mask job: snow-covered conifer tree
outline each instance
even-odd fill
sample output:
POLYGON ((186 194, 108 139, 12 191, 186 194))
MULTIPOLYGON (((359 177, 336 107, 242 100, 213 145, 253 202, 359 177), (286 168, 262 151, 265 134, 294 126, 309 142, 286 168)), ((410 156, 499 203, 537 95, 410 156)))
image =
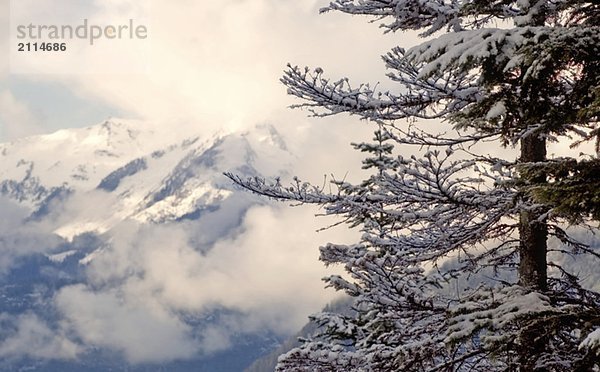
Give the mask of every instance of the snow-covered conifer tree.
POLYGON ((375 142, 355 145, 357 149, 371 153, 363 165, 375 171, 369 179, 358 185, 338 181, 336 194, 297 180, 290 186, 228 175, 247 189, 273 198, 323 205, 328 214, 338 215, 364 232, 361 241, 353 245, 329 244, 321 248, 321 259, 326 265, 342 264, 348 275, 328 277, 327 284, 355 298, 353 315, 322 313, 314 318, 322 327, 320 333, 280 358, 278 371, 600 371, 600 295, 591 288, 583 288, 577 275, 561 264, 561 255, 585 254, 598 265, 600 257, 593 249, 571 237, 572 224, 595 228, 600 213, 600 167, 595 153, 578 159, 563 157, 547 158, 547 145, 553 142, 577 144, 599 138, 600 94, 600 4, 596 1, 552 0, 335 0, 322 10, 375 17, 387 32, 417 30, 426 41, 407 50, 397 47, 383 57, 391 78, 399 88, 394 92, 378 91, 368 84, 352 85, 348 79, 329 79, 320 68, 313 70, 290 66, 281 81, 316 117, 350 112, 377 126, 375 142), (439 120, 439 131, 430 134, 419 127, 419 120, 439 120), (488 155, 494 146, 511 155, 511 148, 520 154, 500 158, 488 155), (415 146, 414 156, 400 157, 393 148, 415 146), (549 251, 549 240, 560 241, 559 248, 549 251))

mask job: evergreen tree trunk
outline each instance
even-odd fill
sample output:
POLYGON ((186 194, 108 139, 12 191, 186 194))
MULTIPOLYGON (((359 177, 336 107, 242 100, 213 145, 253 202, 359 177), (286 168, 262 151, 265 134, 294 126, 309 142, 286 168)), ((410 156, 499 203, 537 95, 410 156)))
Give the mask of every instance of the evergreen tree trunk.
MULTIPOLYGON (((518 272, 520 285, 538 291, 547 291, 547 236, 548 230, 546 220, 538 213, 532 211, 522 210, 520 214, 519 228, 520 238, 519 254, 520 258, 518 272)), ((545 330, 530 326, 522 330, 521 337, 521 344, 519 365, 522 372, 535 370, 535 355, 540 355, 544 347, 544 336, 545 330)), ((546 159, 546 140, 535 135, 531 135, 521 139, 521 162, 540 162, 546 159)), ((542 183, 546 181, 545 175, 531 177, 524 180, 529 184, 542 183)))
MULTIPOLYGON (((535 290, 543 291, 547 290, 547 223, 545 219, 541 219, 539 214, 528 211, 521 211, 520 216, 519 228, 520 236, 520 247, 519 249, 520 261, 518 272, 520 285, 535 290)), ((520 161, 524 163, 542 162, 546 160, 546 140, 538 134, 531 134, 521 139, 521 148, 520 161)), ((531 21, 532 25, 541 26, 545 25, 546 15, 545 8, 533 5, 538 8, 533 14, 531 21)), ((542 183, 546 182, 546 177, 543 175, 526 178, 524 181, 531 185, 542 183)), ((533 9, 527 9, 531 13, 533 9)))
MULTIPOLYGON (((519 250, 520 260, 518 273, 519 279, 521 285, 535 290, 544 291, 547 289, 547 263, 546 259, 547 251, 547 234, 548 230, 546 221, 537 213, 529 211, 522 211, 520 215, 520 224, 519 228, 520 236, 520 246, 519 250)), ((546 160, 546 140, 537 136, 531 135, 521 140, 521 162, 540 162, 546 160)), ((530 184, 542 183, 546 181, 544 175, 525 180, 530 184)))

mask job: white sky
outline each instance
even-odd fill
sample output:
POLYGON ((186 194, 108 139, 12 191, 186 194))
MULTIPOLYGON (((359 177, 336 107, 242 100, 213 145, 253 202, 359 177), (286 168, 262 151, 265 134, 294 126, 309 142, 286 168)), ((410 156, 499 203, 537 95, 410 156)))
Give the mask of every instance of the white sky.
MULTIPOLYGON (((34 60, 43 72, 73 71, 69 74, 22 74, 5 76, 0 82, 0 92, 6 97, 17 100, 20 110, 2 116, 2 138, 6 139, 58 129, 55 117, 61 117, 62 127, 88 125, 104 113, 156 119, 168 123, 193 123, 211 130, 215 128, 239 129, 262 121, 283 122, 303 116, 291 113, 286 108, 292 101, 278 80, 287 63, 322 67, 334 77, 349 75, 360 81, 385 80, 383 65, 378 57, 399 41, 406 43, 399 35, 382 36, 381 30, 365 20, 334 13, 318 16, 318 8, 325 3, 315 0, 303 1, 277 0, 183 0, 176 2, 164 0, 144 1, 118 0, 86 1, 87 7, 81 6, 82 1, 66 0, 54 1, 20 0, 12 5, 13 31, 15 20, 52 24, 81 24, 83 17, 99 24, 124 24, 131 18, 148 24, 149 34, 147 40, 123 41, 100 40, 93 48, 74 41, 68 43, 69 51, 77 48, 56 66, 51 58, 33 54, 26 57, 34 60), (95 107, 88 120, 80 114, 68 115, 74 108, 63 103, 68 95, 77 97, 77 106, 95 107), (147 73, 130 73, 142 70, 137 59, 139 52, 143 53, 147 73), (123 73, 105 74, 107 64, 123 73), (27 117, 27 126, 19 131, 13 128, 23 122, 23 116, 27 117), (47 93, 43 99, 36 93, 36 84, 47 93), (49 111, 56 106, 63 106, 61 111, 49 111), (63 99, 52 100, 54 93, 63 99)), ((16 47, 11 39, 11 55, 25 56, 13 51, 16 47)))

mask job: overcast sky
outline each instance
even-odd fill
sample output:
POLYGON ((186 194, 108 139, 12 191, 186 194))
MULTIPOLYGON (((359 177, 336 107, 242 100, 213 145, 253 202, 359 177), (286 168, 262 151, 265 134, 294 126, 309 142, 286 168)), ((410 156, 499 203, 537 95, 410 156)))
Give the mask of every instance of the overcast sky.
MULTIPOLYGON (((6 74, 6 70, 0 82, 1 135, 4 140, 69 127, 90 125, 109 116, 118 116, 159 119, 167 124, 178 123, 193 123, 211 130, 215 128, 239 129, 263 121, 285 123, 303 116, 286 111, 286 106, 292 102, 278 80, 287 62, 323 68, 335 77, 352 76, 357 81, 383 81, 385 71, 379 56, 399 42, 411 42, 400 35, 383 36, 376 24, 369 24, 366 20, 334 13, 318 16, 318 10, 326 2, 314 0, 301 1, 281 0, 183 0, 176 3, 164 0, 143 1, 123 0, 65 0, 55 1, 21 0, 12 5, 13 33, 15 20, 32 20, 41 24, 80 24, 84 18, 101 25, 126 24, 130 18, 148 27, 148 37, 144 40, 127 41, 101 40, 94 46, 80 46, 75 42, 68 43, 69 51, 77 48, 77 54, 70 54, 54 63, 57 53, 36 59, 40 64, 42 74, 6 74), (115 73, 110 73, 106 66, 112 66, 115 73)), ((17 48, 12 39, 9 46, 11 56, 24 57, 12 50, 17 48)), ((19 65, 13 63, 12 71, 20 72, 19 65)))

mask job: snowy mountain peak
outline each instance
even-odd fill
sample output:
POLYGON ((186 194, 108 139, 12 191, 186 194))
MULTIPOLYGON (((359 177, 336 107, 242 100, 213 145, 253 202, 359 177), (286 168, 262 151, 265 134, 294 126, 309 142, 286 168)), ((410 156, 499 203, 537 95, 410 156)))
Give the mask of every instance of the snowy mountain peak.
POLYGON ((226 171, 233 171, 251 176, 261 173, 283 174, 296 159, 288 150, 283 138, 272 125, 260 125, 246 132, 225 134, 179 133, 169 136, 156 124, 130 120, 112 119, 91 127, 61 130, 51 134, 32 137, 0 145, 0 153, 4 163, 0 170, 0 194, 18 202, 32 210, 31 218, 42 219, 51 214, 63 213, 61 218, 57 217, 56 233, 70 239, 87 231, 104 232, 124 220, 131 219, 144 223, 158 223, 196 217, 215 209, 232 194, 232 186, 222 173, 226 171), (78 198, 97 201, 106 207, 98 211, 80 210, 78 198), (68 218, 63 216, 68 209, 68 218))

